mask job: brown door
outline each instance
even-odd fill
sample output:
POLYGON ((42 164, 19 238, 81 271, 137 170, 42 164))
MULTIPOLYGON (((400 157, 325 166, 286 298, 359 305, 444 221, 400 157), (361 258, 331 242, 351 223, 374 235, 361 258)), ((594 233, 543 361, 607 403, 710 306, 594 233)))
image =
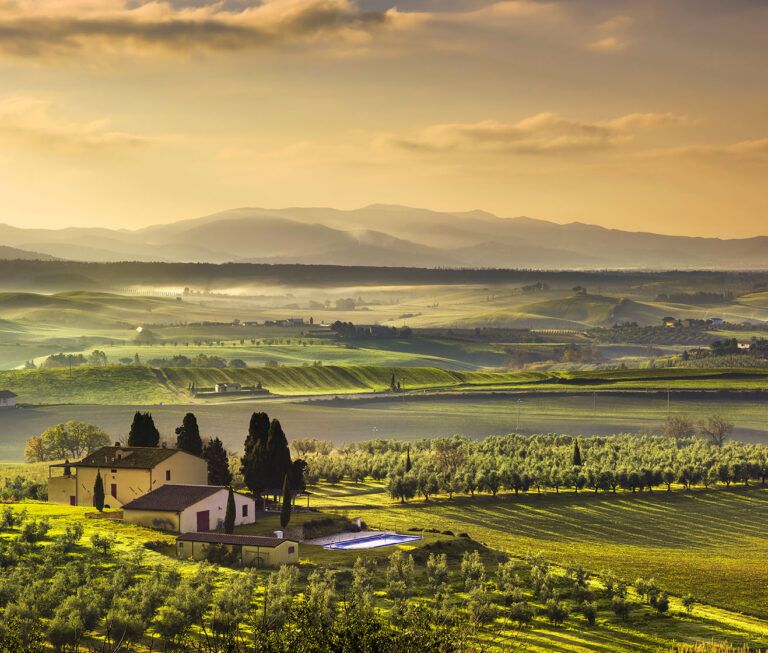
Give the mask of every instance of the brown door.
POLYGON ((117 484, 111 484, 111 496, 115 498, 117 498, 117 484))
POLYGON ((70 506, 76 506, 76 496, 72 495, 71 497, 70 495, 70 506))
POLYGON ((209 510, 201 511, 196 513, 197 521, 197 532, 202 532, 210 530, 209 517, 209 510))

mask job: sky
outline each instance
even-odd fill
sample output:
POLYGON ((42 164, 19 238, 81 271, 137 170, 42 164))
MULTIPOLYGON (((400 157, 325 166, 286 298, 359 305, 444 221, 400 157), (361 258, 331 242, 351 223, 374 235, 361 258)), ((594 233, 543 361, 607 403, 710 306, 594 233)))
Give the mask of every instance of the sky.
POLYGON ((768 232, 768 3, 763 0, 404 0, 219 0, 0 0, 0 222, 27 227, 101 226, 132 229, 240 207, 328 206, 347 210, 374 203, 394 203, 446 211, 487 210, 503 217, 526 216, 562 222, 581 221, 621 229, 702 236, 747 237, 768 232))

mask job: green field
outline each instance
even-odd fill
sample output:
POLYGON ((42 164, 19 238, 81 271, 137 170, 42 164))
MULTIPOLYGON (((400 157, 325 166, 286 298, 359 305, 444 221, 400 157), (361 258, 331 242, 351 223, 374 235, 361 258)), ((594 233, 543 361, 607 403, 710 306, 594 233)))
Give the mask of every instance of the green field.
POLYGON ((457 497, 452 500, 413 501, 403 505, 389 499, 380 483, 332 485, 316 489, 313 502, 316 507, 362 517, 371 527, 404 531, 413 526, 466 532, 477 540, 520 557, 529 549, 542 550, 546 556, 564 565, 575 560, 594 572, 611 568, 629 583, 638 577, 652 577, 676 596, 690 593, 702 602, 764 618, 768 616, 768 567, 768 489, 761 488, 644 494, 594 494, 583 491, 578 498, 568 493, 513 495, 457 497))
POLYGON ((171 368, 156 370, 140 366, 107 366, 103 367, 54 368, 22 371, 0 371, 0 388, 16 391, 19 404, 38 405, 66 403, 132 404, 185 403, 189 401, 186 391, 191 384, 201 387, 210 387, 219 382, 236 382, 249 386, 260 383, 274 395, 291 396, 382 392, 388 390, 393 375, 405 391, 446 390, 468 392, 478 390, 563 391, 640 390, 762 390, 768 387, 768 368, 731 368, 709 369, 675 368, 635 370, 557 371, 502 373, 451 371, 433 367, 321 366, 233 369, 203 368, 171 368))

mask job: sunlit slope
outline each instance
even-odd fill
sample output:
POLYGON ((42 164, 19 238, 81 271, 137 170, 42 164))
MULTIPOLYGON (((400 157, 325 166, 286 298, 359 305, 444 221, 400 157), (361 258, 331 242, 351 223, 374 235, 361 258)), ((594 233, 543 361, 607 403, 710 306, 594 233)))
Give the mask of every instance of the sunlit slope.
POLYGON ((461 324, 470 325, 486 324, 490 326, 577 329, 623 321, 631 321, 643 324, 658 323, 670 310, 664 306, 607 296, 578 294, 571 296, 546 300, 507 307, 466 317, 461 320, 461 324))
POLYGON ((272 393, 289 395, 302 394, 319 394, 382 391, 389 388, 393 377, 405 390, 459 386, 462 382, 462 374, 435 368, 359 366, 290 367, 239 369, 187 368, 170 368, 163 371, 174 386, 186 389, 192 382, 198 387, 209 387, 222 382, 235 382, 250 386, 260 383, 272 393))
POLYGON ((154 322, 181 313, 180 302, 154 297, 140 297, 88 291, 72 291, 48 295, 34 293, 16 292, 0 293, 0 318, 25 321, 38 324, 79 325, 102 325, 107 326, 134 323, 151 315, 154 322))
POLYGON ((176 401, 177 397, 173 392, 160 383, 152 370, 146 367, 122 366, 102 367, 61 368, 26 370, 0 371, 0 389, 11 390, 18 395, 18 403, 31 405, 69 403, 106 404, 118 405, 123 404, 147 404, 176 401))
MULTIPOLYGON (((193 383, 198 389, 209 388, 220 382, 236 382, 248 387, 260 384, 273 395, 282 396, 351 394, 388 391, 393 377, 404 391, 451 391, 455 392, 519 390, 533 392, 575 392, 614 390, 761 390, 768 387, 768 368, 726 368, 706 370, 683 368, 644 370, 548 371, 516 373, 495 373, 452 371, 431 367, 336 366, 231 369, 201 368, 169 368, 161 370, 140 366, 108 366, 50 369, 0 371, 0 388, 14 391, 19 396, 18 403, 30 405, 72 403, 119 405, 136 405, 158 403, 187 403, 192 401, 187 392, 193 383)), ((222 396, 216 400, 230 400, 234 397, 222 396)))

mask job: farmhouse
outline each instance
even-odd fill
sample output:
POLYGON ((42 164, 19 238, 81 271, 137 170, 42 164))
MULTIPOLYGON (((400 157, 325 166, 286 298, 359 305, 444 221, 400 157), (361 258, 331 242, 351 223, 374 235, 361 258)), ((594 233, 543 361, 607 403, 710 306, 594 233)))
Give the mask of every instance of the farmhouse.
POLYGON ((93 491, 97 473, 101 475, 105 493, 105 507, 118 508, 168 483, 206 484, 208 476, 207 462, 201 458, 179 450, 154 447, 122 447, 117 444, 98 449, 78 462, 49 465, 48 502, 66 505, 81 506, 93 506, 93 491), (63 469, 62 476, 52 476, 53 470, 63 469))
POLYGON ((9 390, 0 390, 0 409, 10 408, 14 408, 16 405, 16 401, 17 395, 9 390))
POLYGON ((227 550, 236 552, 239 556, 243 565, 260 567, 294 563, 298 563, 298 542, 288 539, 231 534, 213 533, 184 533, 177 538, 177 555, 181 558, 203 559, 210 545, 223 545, 227 550))
POLYGON ((240 383, 219 383, 215 385, 215 392, 218 393, 239 392, 243 389, 240 383))
MULTIPOLYGON (((228 499, 228 488, 223 486, 166 484, 122 506, 124 522, 137 524, 153 528, 184 533, 193 532, 201 532, 223 527, 228 499)), ((235 525, 255 522, 255 499, 239 493, 234 493, 235 505, 235 525)))

